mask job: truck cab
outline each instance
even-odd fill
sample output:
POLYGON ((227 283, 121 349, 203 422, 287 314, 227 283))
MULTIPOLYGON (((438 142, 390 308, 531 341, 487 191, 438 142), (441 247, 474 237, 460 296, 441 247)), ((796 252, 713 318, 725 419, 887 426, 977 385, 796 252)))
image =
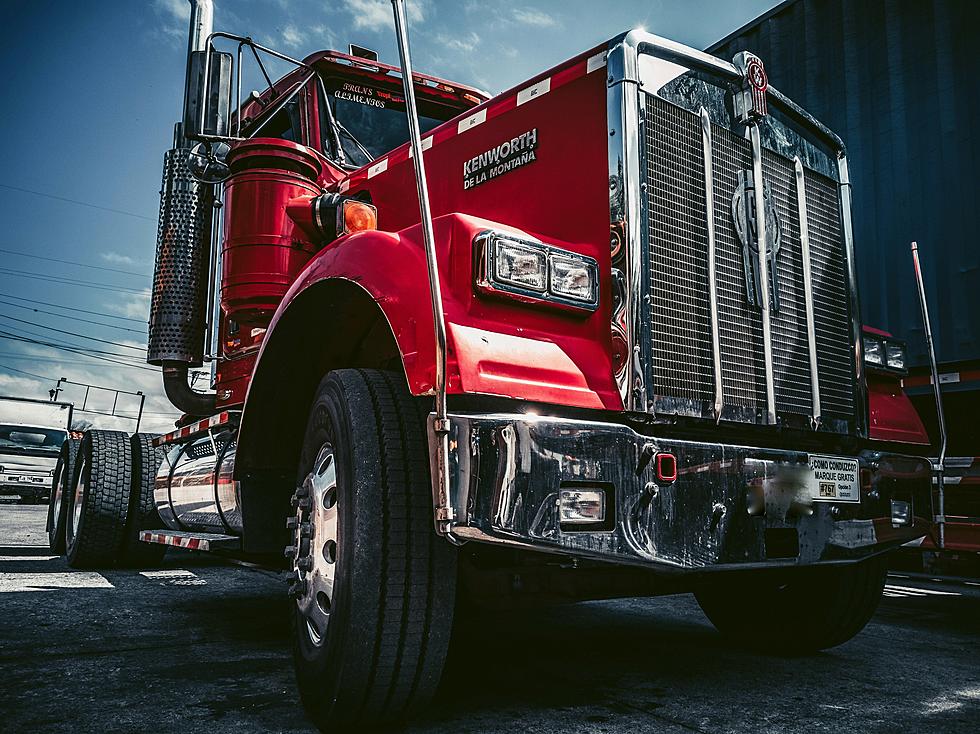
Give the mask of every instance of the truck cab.
MULTIPOLYGON (((838 136, 768 84, 763 61, 749 52, 724 61, 638 29, 621 34, 493 97, 412 71, 402 4, 394 1, 402 68, 332 51, 294 61, 243 36, 207 31, 210 3, 194 2, 185 114, 166 157, 147 361, 161 367, 170 400, 186 413, 175 432, 132 446, 133 466, 157 468, 127 486, 156 512, 125 520, 126 539, 219 552, 281 568, 286 574, 298 685, 306 709, 320 727, 397 722, 424 706, 435 690, 448 649, 457 597, 485 605, 693 592, 711 622, 728 638, 744 644, 750 619, 753 646, 779 653, 808 653, 843 643, 868 623, 884 588, 886 552, 931 532, 930 463, 886 426, 869 427, 869 389, 857 296, 846 149, 838 136), (295 63, 297 69, 233 111, 235 60, 213 46, 222 39, 264 53, 295 63), (213 393, 191 391, 186 373, 208 360, 214 365, 213 393)), ((127 452, 122 439, 96 432, 82 443, 76 504, 115 494, 104 456, 127 452)), ((75 553, 78 564, 107 558, 75 553)), ((110 558, 128 559, 125 543, 110 558)))
POLYGON ((0 495, 13 497, 24 503, 43 503, 48 501, 59 453, 66 439, 71 417, 71 404, 7 397, 0 397, 0 495))

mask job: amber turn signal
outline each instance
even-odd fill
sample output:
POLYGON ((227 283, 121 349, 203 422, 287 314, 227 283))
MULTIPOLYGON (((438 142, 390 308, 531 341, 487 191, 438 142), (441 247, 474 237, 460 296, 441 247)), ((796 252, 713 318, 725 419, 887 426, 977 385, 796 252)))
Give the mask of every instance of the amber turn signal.
POLYGON ((355 199, 347 199, 342 202, 341 215, 338 219, 338 235, 377 229, 377 211, 374 206, 355 199))

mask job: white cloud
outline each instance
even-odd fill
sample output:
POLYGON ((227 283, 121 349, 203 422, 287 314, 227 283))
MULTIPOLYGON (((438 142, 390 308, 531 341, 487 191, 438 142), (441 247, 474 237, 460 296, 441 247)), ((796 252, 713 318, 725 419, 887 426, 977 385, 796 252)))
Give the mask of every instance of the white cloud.
MULTIPOLYGON (((355 30, 383 31, 393 28, 393 15, 392 6, 389 0, 348 0, 344 8, 353 18, 353 26, 355 30)), ((426 3, 422 0, 411 0, 405 4, 409 23, 417 23, 425 20, 426 10, 426 3)))
POLYGON ((100 253, 100 257, 103 261, 114 264, 136 265, 136 261, 132 257, 111 251, 109 251, 100 253))
POLYGON ((174 21, 179 21, 185 24, 189 24, 190 14, 190 3, 185 0, 154 0, 154 6, 158 13, 168 17, 174 21))
POLYGON ((281 32, 281 38, 282 42, 286 47, 293 48, 298 48, 306 43, 306 37, 295 25, 286 25, 281 32))
POLYGON ((480 36, 474 32, 470 33, 458 36, 451 36, 440 34, 437 38, 438 43, 442 48, 463 53, 473 52, 480 43, 480 36))
POLYGON ((559 26, 558 21, 553 17, 543 12, 533 8, 518 8, 513 11, 514 20, 521 24, 542 28, 559 26))
POLYGON ((117 300, 111 301, 104 304, 105 309, 111 313, 117 314, 124 317, 144 320, 148 319, 150 303, 150 291, 147 290, 139 294, 118 294, 117 300))

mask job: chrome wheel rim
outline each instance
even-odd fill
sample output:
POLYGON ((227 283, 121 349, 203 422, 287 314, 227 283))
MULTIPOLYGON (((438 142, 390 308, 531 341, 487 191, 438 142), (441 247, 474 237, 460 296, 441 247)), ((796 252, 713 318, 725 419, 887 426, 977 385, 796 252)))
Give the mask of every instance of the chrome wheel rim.
POLYGON ((60 461, 57 466, 52 489, 52 522, 51 527, 54 532, 57 532, 63 497, 62 483, 63 483, 64 466, 60 461))
POLYGON ((66 535, 69 540, 73 539, 77 531, 82 511, 83 499, 85 492, 86 485, 85 476, 86 462, 83 457, 80 461, 78 469, 78 478, 74 487, 72 505, 72 511, 70 515, 70 523, 66 535))
POLYGON ((294 531, 291 549, 292 567, 290 592, 296 600, 297 608, 303 618, 310 642, 315 646, 321 646, 325 638, 333 601, 339 541, 338 532, 338 498, 335 455, 332 445, 327 441, 319 450, 311 471, 293 496, 295 514, 288 522, 294 531))

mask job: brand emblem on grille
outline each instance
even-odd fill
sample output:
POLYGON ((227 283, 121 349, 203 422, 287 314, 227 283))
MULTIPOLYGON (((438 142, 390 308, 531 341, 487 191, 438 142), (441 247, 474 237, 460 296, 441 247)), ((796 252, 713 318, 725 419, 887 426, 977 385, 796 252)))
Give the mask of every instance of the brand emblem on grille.
POLYGON ((734 102, 736 115, 741 122, 745 123, 762 118, 767 114, 767 103, 766 98, 768 87, 768 77, 761 59, 748 52, 741 52, 733 58, 733 63, 744 78, 735 95, 734 102))
MULTIPOLYGON (((738 171, 739 182, 732 199, 732 214, 736 233, 743 247, 743 264, 745 276, 747 302, 761 309, 762 303, 759 291, 759 242, 754 182, 751 171, 738 171)), ((772 301, 772 310, 777 314, 779 309, 779 288, 776 263, 781 243, 781 224, 769 186, 764 186, 763 195, 765 214, 766 246, 766 261, 772 301)))

